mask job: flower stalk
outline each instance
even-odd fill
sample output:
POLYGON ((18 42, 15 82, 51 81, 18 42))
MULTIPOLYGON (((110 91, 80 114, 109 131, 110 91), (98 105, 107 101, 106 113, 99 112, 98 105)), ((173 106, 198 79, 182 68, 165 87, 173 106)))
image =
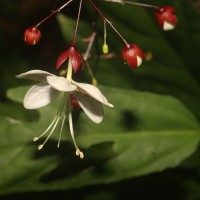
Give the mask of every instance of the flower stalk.
POLYGON ((128 43, 124 38, 112 24, 103 14, 94 3, 92 0, 88 0, 89 2, 92 6, 97 12, 101 17, 101 18, 107 22, 116 33, 122 40, 127 46, 128 44, 128 43))
POLYGON ((80 0, 79 8, 78 13, 76 25, 75 30, 74 36, 72 42, 72 46, 75 46, 77 34, 78 27, 80 19, 80 15, 82 6, 82 0, 80 0))
POLYGON ((57 9, 51 12, 53 13, 50 14, 45 18, 38 23, 36 23, 38 24, 34 26, 37 27, 39 26, 46 21, 51 17, 56 14, 58 13, 73 1, 74 0, 70 0, 63 5, 57 9))
POLYGON ((129 1, 123 0, 105 0, 105 1, 114 3, 127 4, 138 6, 143 7, 152 8, 157 9, 160 7, 153 5, 152 5, 141 3, 129 1))

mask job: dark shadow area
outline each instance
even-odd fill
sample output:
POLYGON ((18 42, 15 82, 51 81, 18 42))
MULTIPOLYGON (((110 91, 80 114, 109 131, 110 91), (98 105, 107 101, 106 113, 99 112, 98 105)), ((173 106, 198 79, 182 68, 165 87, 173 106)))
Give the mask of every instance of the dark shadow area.
POLYGON ((30 200, 34 199, 41 200, 49 200, 57 198, 62 199, 70 199, 89 200, 93 199, 98 200, 122 200, 122 199, 126 200, 130 199, 141 200, 151 199, 156 200, 185 200, 186 195, 183 189, 175 177, 185 174, 185 171, 181 171, 173 169, 174 170, 168 170, 161 173, 157 173, 142 177, 128 180, 113 184, 93 186, 76 189, 65 191, 43 192, 33 192, 20 194, 16 194, 5 196, 0 197, 1 200, 25 200, 29 199, 30 200))
POLYGON ((139 120, 135 113, 132 111, 128 110, 124 110, 123 112, 122 110, 121 117, 122 115, 121 120, 122 126, 123 126, 125 131, 130 131, 128 130, 133 131, 135 128, 136 130, 136 124, 138 124, 138 120, 139 120))
POLYGON ((60 147, 55 151, 56 145, 57 147, 57 143, 58 142, 50 140, 52 141, 48 141, 48 148, 45 148, 40 151, 36 151, 36 153, 33 158, 34 159, 39 159, 50 156, 54 155, 58 156, 59 160, 59 162, 58 166, 49 173, 44 175, 45 176, 41 177, 41 182, 46 182, 44 183, 52 182, 58 180, 66 179, 67 177, 74 176, 80 172, 93 167, 93 171, 95 172, 95 176, 99 176, 104 175, 111 172, 107 172, 103 166, 109 159, 113 158, 114 153, 113 148, 113 143, 111 142, 106 142, 93 145, 87 149, 82 149, 85 155, 84 159, 80 162, 80 158, 75 156, 75 150, 73 145, 69 142, 61 142, 60 147), (102 151, 103 148, 103 153, 102 151))

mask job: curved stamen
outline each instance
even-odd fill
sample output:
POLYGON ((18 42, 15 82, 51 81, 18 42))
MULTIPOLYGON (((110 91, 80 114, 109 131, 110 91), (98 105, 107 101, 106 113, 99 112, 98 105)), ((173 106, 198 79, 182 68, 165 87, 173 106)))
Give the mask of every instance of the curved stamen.
POLYGON ((66 113, 63 118, 61 127, 59 135, 59 139, 58 142, 57 147, 58 149, 60 145, 60 141, 62 133, 62 132, 64 125, 66 117, 66 113))
POLYGON ((72 117, 71 111, 68 112, 69 126, 71 135, 74 145, 76 149, 76 155, 80 157, 81 159, 84 158, 84 155, 82 151, 80 151, 79 146, 78 148, 77 144, 75 140, 73 128, 72 117))
MULTIPOLYGON (((48 127, 40 136, 36 137, 33 138, 33 141, 37 141, 39 139, 43 136, 52 128, 51 132, 50 133, 46 139, 43 144, 39 145, 38 148, 39 150, 43 148, 44 145, 49 138, 52 134, 56 127, 61 117, 61 115, 63 111, 64 109, 65 111, 66 101, 66 95, 65 93, 61 104, 58 110, 57 114, 54 118, 50 125, 48 127), (53 129, 52 127, 53 125, 53 129)), ((63 126, 63 124, 62 122, 61 131, 60 135, 61 135, 63 126)), ((60 138, 59 136, 59 140, 60 142, 60 138)))
POLYGON ((54 131, 60 119, 60 117, 58 117, 51 131, 48 136, 43 143, 44 144, 42 144, 38 146, 38 150, 41 150, 45 144, 47 142, 54 131))
POLYGON ((55 122, 57 120, 58 116, 54 117, 54 118, 50 125, 49 126, 40 136, 36 137, 33 138, 33 141, 36 141, 43 136, 48 132, 55 122))

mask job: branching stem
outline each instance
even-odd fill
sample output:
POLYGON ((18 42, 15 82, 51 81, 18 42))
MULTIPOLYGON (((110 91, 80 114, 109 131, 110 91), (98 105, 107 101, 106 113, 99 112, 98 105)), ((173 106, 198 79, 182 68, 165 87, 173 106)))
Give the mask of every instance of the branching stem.
POLYGON ((77 32, 80 19, 80 14, 82 6, 82 0, 80 0, 80 4, 79 7, 77 20, 76 24, 75 31, 72 43, 72 46, 74 46, 76 41, 77 32))
POLYGON ((88 0, 89 2, 101 17, 104 21, 106 21, 117 34, 123 41, 127 46, 128 44, 127 42, 123 37, 112 24, 103 14, 97 7, 92 0, 88 0))
POLYGON ((64 8, 70 3, 74 0, 70 0, 63 5, 57 9, 55 10, 49 15, 38 23, 35 27, 38 27, 39 26, 52 16, 59 12, 64 8))
POLYGON ((155 8, 156 9, 160 8, 158 6, 146 4, 135 2, 123 0, 106 0, 104 1, 110 2, 124 4, 129 4, 142 7, 155 8))

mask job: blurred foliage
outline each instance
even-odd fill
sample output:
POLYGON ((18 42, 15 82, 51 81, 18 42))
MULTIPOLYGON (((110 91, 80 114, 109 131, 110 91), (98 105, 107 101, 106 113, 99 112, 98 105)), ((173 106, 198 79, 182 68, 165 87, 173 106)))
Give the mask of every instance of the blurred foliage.
MULTIPOLYGON (((94 27, 90 25, 96 19, 98 34, 89 61, 104 94, 115 107, 114 109, 105 109, 104 121, 99 125, 93 124, 82 112, 74 114, 74 121, 78 142, 84 150, 86 157, 83 161, 74 156, 74 151, 69 136, 63 136, 60 149, 56 149, 58 135, 56 132, 43 150, 38 152, 36 143, 32 143, 31 138, 39 134, 47 127, 51 120, 49 116, 56 112, 60 102, 59 98, 48 106, 37 111, 28 111, 23 108, 22 103, 23 97, 29 86, 18 86, 27 84, 27 81, 18 80, 14 78, 15 75, 31 69, 40 69, 57 73, 55 69, 55 62, 58 55, 69 45, 74 32, 75 18, 77 14, 73 6, 77 7, 79 2, 74 2, 56 17, 52 18, 41 27, 42 39, 38 46, 27 47, 23 41, 23 32, 26 28, 35 24, 65 1, 40 1, 22 0, 12 1, 0 0, 1 11, 0 20, 1 75, 0 82, 1 99, 0 103, 0 199, 4 200, 13 199, 52 199, 63 196, 70 198, 90 200, 106 199, 110 200, 127 199, 149 199, 200 200, 200 151, 198 147, 200 137, 199 133, 200 109, 200 70, 199 66, 200 34, 200 17, 197 3, 188 1, 170 0, 167 4, 174 6, 180 23, 173 32, 163 32, 156 24, 152 10, 132 6, 115 4, 107 2, 96 2, 100 8, 127 40, 140 46, 147 53, 152 54, 152 59, 143 63, 142 67, 132 70, 119 59, 123 44, 111 29, 107 27, 109 50, 115 53, 115 57, 111 59, 99 59, 97 55, 101 52, 103 37, 103 24, 86 0, 81 15, 82 19, 78 33, 77 46, 83 54, 87 45, 82 39, 90 36, 94 27)), ((90 82, 86 66, 84 71, 75 78, 79 81, 90 82)), ((166 4, 164 0, 155 0, 155 5, 161 5, 166 4)), ((69 133, 67 126, 65 132, 69 133)))

